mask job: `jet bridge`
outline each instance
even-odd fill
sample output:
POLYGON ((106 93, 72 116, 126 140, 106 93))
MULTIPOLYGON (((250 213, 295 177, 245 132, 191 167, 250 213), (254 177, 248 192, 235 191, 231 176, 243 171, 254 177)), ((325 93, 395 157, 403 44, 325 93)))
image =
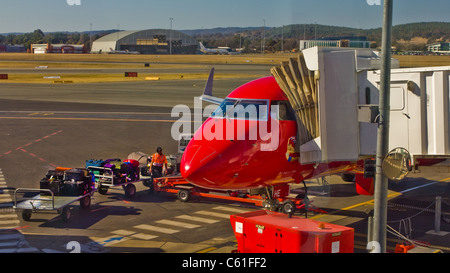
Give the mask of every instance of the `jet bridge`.
MULTIPOLYGON (((272 73, 287 96, 297 114, 298 132, 297 148, 300 152, 300 162, 304 164, 309 163, 348 160, 352 161, 375 155, 377 131, 381 60, 378 52, 369 49, 325 48, 314 47, 303 51, 298 58, 283 62, 280 66, 272 68, 272 73)), ((443 160, 450 157, 449 120, 450 122, 449 100, 450 66, 403 69, 399 69, 399 62, 392 58, 390 129, 389 139, 390 149, 401 147, 406 148, 412 155, 414 164, 425 158, 439 158, 443 160)))

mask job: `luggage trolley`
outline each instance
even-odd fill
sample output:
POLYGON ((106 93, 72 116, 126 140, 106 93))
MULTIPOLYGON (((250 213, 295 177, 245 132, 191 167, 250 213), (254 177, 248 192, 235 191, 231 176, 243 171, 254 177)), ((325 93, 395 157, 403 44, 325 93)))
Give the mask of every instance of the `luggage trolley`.
POLYGON ((136 188, 134 183, 139 182, 144 180, 139 178, 139 162, 135 160, 128 159, 123 162, 119 159, 115 159, 111 160, 102 161, 98 166, 92 165, 86 165, 86 167, 89 171, 93 175, 95 180, 96 186, 98 192, 103 195, 108 192, 109 188, 119 187, 123 188, 127 197, 133 197, 136 193, 136 188), (119 164, 112 164, 116 162, 119 164))
POLYGON ((17 188, 14 193, 14 208, 17 209, 22 210, 22 219, 28 222, 31 218, 32 213, 50 213, 55 212, 61 215, 61 217, 64 222, 68 222, 71 216, 70 206, 79 200, 81 208, 88 209, 91 203, 91 198, 95 191, 92 191, 80 196, 56 196, 50 189, 37 189, 17 188), (18 198, 17 193, 38 193, 35 196, 18 198))

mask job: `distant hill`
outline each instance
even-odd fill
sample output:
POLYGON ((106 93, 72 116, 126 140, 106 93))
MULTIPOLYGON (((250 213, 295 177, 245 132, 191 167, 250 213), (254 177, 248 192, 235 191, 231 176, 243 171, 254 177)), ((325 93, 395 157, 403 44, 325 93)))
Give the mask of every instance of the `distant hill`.
POLYGON ((182 32, 188 35, 192 36, 196 36, 204 34, 216 34, 218 33, 227 35, 228 34, 232 34, 245 32, 257 30, 261 29, 261 27, 219 27, 221 28, 204 29, 184 30, 180 30, 180 32, 182 32))
MULTIPOLYGON (((297 48, 299 39, 323 39, 337 37, 362 37, 374 42, 372 47, 376 48, 381 44, 382 28, 366 29, 310 24, 295 24, 282 27, 266 27, 265 32, 266 45, 265 50, 279 51, 281 47, 280 41, 282 36, 284 37, 284 49, 287 50, 297 48)), ((450 42, 450 22, 420 22, 393 26, 393 45, 402 50, 423 50, 426 44, 438 41, 446 41, 450 42)), ((199 40, 203 40, 205 45, 210 46, 222 46, 239 47, 239 45, 247 47, 252 47, 254 52, 260 50, 263 27, 254 27, 252 28, 220 28, 205 30, 200 29, 196 30, 182 31, 194 37, 199 40)))
POLYGON ((406 40, 410 40, 415 37, 421 37, 426 38, 430 40, 437 40, 450 41, 450 23, 440 22, 423 22, 421 23, 415 23, 399 25, 393 27, 393 35, 396 40, 404 39, 406 40))
MULTIPOLYGON (((295 24, 293 25, 287 25, 283 27, 266 27, 266 38, 279 39, 283 34, 284 38, 309 39, 335 37, 364 36, 373 41, 381 41, 382 28, 368 29, 362 29, 354 28, 323 25, 307 24, 295 24)), ((412 23, 393 26, 393 36, 394 40, 410 40, 416 37, 421 37, 433 40, 441 39, 450 41, 450 22, 421 22, 417 23, 412 23)), ((231 27, 227 28, 202 29, 188 30, 180 30, 189 35, 196 36, 208 34, 212 35, 216 34, 227 35, 245 34, 249 35, 262 32, 262 27, 254 27, 242 28, 231 27)))
MULTIPOLYGON (((265 50, 274 52, 280 50, 282 45, 281 40, 283 36, 283 50, 290 50, 298 48, 298 42, 302 39, 317 39, 337 37, 363 37, 370 41, 373 41, 372 47, 377 48, 381 43, 382 28, 368 29, 363 29, 344 27, 313 24, 295 24, 282 27, 265 27, 265 50)), ((206 47, 228 46, 234 48, 242 47, 248 53, 261 51, 263 27, 223 27, 219 28, 186 30, 179 30, 182 32, 193 37, 198 40, 202 40, 206 47)), ((450 42, 450 22, 422 22, 399 25, 393 27, 393 45, 400 49, 409 50, 423 50, 426 44, 438 41, 445 41, 450 42)), ((77 32, 56 32, 48 33, 41 30, 36 30, 31 33, 14 33, 0 34, 0 43, 15 44, 23 44, 28 46, 32 43, 72 43, 85 44, 89 47, 90 35, 95 40, 107 34, 115 32, 118 30, 100 30, 77 32)))

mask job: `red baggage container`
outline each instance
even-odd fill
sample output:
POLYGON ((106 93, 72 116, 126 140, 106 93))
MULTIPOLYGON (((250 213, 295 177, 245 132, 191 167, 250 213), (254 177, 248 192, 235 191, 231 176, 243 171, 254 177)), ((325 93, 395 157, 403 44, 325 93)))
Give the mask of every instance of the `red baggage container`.
POLYGON ((132 164, 134 168, 140 167, 138 166, 140 165, 139 161, 132 159, 127 159, 123 161, 123 162, 132 164))
POLYGON ((250 212, 230 216, 231 223, 238 243, 238 247, 237 252, 244 253, 353 253, 354 249, 354 229, 347 227, 322 222, 298 217, 294 216, 291 218, 286 214, 262 210, 260 211, 250 212))

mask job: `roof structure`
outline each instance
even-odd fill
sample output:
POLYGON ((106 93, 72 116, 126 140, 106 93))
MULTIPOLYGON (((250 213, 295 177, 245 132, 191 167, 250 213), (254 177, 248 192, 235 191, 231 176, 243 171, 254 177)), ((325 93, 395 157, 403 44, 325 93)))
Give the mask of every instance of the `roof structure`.
POLYGON ((138 40, 147 40, 158 39, 161 43, 165 43, 169 44, 169 40, 173 43, 181 44, 184 46, 190 46, 197 45, 197 41, 190 36, 178 31, 173 30, 161 29, 149 29, 147 30, 123 31, 118 32, 109 34, 98 39, 93 43, 91 53, 105 53, 117 51, 122 50, 122 46, 138 45, 138 40))

